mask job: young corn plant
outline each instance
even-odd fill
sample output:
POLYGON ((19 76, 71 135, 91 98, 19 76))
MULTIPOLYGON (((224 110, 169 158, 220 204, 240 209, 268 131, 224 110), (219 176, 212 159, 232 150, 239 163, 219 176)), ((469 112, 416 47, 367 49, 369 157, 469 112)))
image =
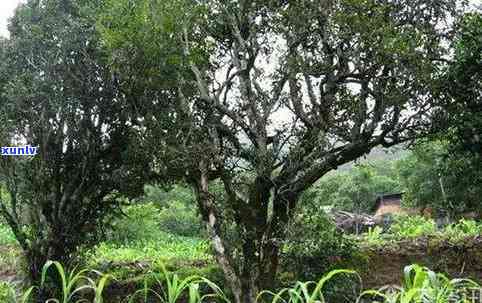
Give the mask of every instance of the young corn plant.
POLYGON ((160 264, 161 272, 161 279, 155 274, 152 275, 160 289, 160 293, 147 286, 147 279, 144 280, 144 288, 139 290, 129 299, 129 303, 137 302, 135 299, 142 295, 144 302, 147 302, 149 295, 153 295, 161 303, 174 303, 183 301, 184 295, 188 294, 188 303, 198 303, 203 301, 208 298, 215 298, 221 301, 228 303, 230 302, 228 298, 221 289, 221 288, 211 281, 201 276, 193 275, 182 279, 176 274, 168 271, 163 264, 160 264), (208 294, 202 294, 201 289, 200 288, 205 285, 213 292, 208 294))
POLYGON ((0 302, 9 303, 15 303, 15 298, 16 294, 14 289, 12 285, 9 284, 4 282, 0 282, 0 302))
POLYGON ((104 302, 103 297, 103 293, 105 289, 105 288, 108 284, 109 280, 114 279, 114 277, 110 275, 102 274, 101 272, 93 270, 92 272, 96 274, 99 278, 100 277, 97 282, 93 280, 89 280, 91 285, 92 285, 94 293, 94 299, 93 303, 102 303, 104 302))
POLYGON ((17 297, 17 293, 13 285, 4 282, 0 282, 0 302, 3 303, 27 303, 31 301, 31 296, 33 292, 36 288, 35 287, 31 287, 25 290, 25 292, 19 297, 17 297))
POLYGON ((368 290, 363 292, 357 301, 364 302, 364 298, 377 298, 382 300, 372 302, 397 303, 464 303, 469 302, 465 295, 472 289, 481 287, 471 279, 450 279, 440 273, 436 273, 427 268, 415 264, 405 267, 404 272, 404 277, 403 286, 395 290, 392 288, 383 288, 379 290, 368 290))
POLYGON ((263 291, 258 295, 257 300, 261 301, 262 297, 267 296, 272 296, 271 303, 325 303, 326 301, 323 293, 323 289, 327 282, 328 282, 336 276, 342 274, 355 275, 360 279, 359 275, 355 271, 342 269, 331 271, 320 279, 318 282, 311 281, 305 282, 296 282, 294 286, 290 288, 285 288, 276 293, 269 291, 263 291))
MULTIPOLYGON (((103 303, 103 299, 102 294, 111 276, 109 275, 104 275, 97 271, 85 269, 80 271, 74 270, 67 272, 59 262, 55 261, 48 261, 43 267, 40 288, 46 288, 47 276, 49 270, 53 266, 59 276, 60 285, 55 285, 61 291, 61 298, 51 298, 46 301, 46 303, 77 303, 90 302, 84 298, 76 298, 84 296, 88 293, 90 297, 94 297, 92 303, 103 303), (93 273, 99 277, 101 277, 96 281, 86 274, 90 272, 93 273)), ((30 298, 31 291, 26 298, 30 298)))

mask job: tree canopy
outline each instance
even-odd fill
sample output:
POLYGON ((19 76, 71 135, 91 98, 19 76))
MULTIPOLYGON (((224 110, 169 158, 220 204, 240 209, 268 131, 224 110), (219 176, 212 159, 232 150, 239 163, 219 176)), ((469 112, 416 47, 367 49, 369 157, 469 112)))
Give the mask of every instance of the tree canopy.
POLYGON ((99 19, 99 27, 106 44, 112 51, 111 57, 126 95, 135 95, 147 141, 155 142, 156 168, 166 180, 182 179, 194 188, 199 208, 210 233, 218 260, 234 293, 236 302, 254 302, 258 288, 271 285, 276 272, 281 240, 301 194, 328 172, 367 153, 376 146, 391 146, 423 136, 432 128, 432 118, 439 108, 434 105, 434 89, 448 59, 452 29, 450 20, 458 17, 459 1, 392 1, 388 0, 268 1, 239 0, 231 1, 148 0, 136 1, 109 1, 99 19), (213 183, 222 185, 223 195, 215 195, 212 191, 213 183))
POLYGON ((453 61, 450 65, 443 82, 446 98, 441 99, 444 101, 443 106, 448 110, 448 121, 444 120, 450 125, 454 131, 451 135, 450 139, 452 144, 451 150, 457 152, 462 152, 466 151, 474 154, 478 154, 479 161, 481 161, 482 141, 482 42, 482 14, 479 12, 473 12, 465 14, 461 17, 457 24, 457 34, 453 42, 453 46, 455 53, 453 61))
MULTIPOLYGON (((10 38, 0 40, 0 145, 30 144, 40 151, 35 157, 1 157, 0 162, 0 214, 7 221, 26 254, 31 280, 38 280, 41 266, 48 259, 70 261, 80 247, 95 242, 108 216, 118 211, 119 197, 139 195, 148 179, 164 186, 181 182, 193 188, 194 199, 213 245, 214 253, 237 303, 254 303, 259 290, 273 286, 290 224, 297 223, 295 234, 306 221, 315 229, 328 221, 314 216, 302 221, 295 213, 315 193, 328 197, 325 202, 360 212, 369 208, 375 192, 396 190, 392 177, 360 164, 352 175, 329 176, 330 172, 365 155, 378 146, 389 147, 433 135, 440 143, 420 146, 399 166, 412 202, 422 204, 429 200, 455 203, 464 188, 459 185, 445 191, 444 183, 473 184, 459 176, 466 168, 480 163, 480 113, 481 14, 464 12, 465 1, 437 0, 314 0, 310 1, 212 0, 29 0, 18 8, 10 23, 10 38)), ((180 190, 187 202, 160 206, 168 212, 187 208, 192 196, 180 190)), ((473 208, 472 198, 479 191, 465 191, 464 207, 473 208)), ((332 245, 336 233, 333 225, 326 232, 332 245)), ((162 196, 153 189, 150 196, 162 196)))
POLYGON ((0 181, 8 193, 0 198, 0 213, 7 221, 26 254, 30 278, 38 283, 43 265, 49 259, 69 262, 80 246, 91 243, 101 233, 105 218, 118 208, 118 194, 133 194, 142 190, 145 173, 150 170, 136 156, 136 151, 131 142, 136 136, 126 99, 118 92, 118 82, 110 71, 107 54, 101 47, 91 9, 84 1, 38 1, 32 0, 18 7, 10 24, 10 39, 1 43, 1 71, 0 142, 2 146, 28 144, 38 148, 38 155, 29 157, 0 157, 0 181))

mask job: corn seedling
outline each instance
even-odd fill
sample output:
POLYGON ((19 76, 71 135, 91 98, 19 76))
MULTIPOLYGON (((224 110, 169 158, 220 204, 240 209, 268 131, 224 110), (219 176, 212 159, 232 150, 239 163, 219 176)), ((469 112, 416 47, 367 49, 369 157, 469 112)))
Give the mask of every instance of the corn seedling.
POLYGON ((189 276, 183 279, 182 279, 176 274, 168 271, 163 264, 160 264, 161 270, 161 279, 159 279, 157 275, 153 274, 152 275, 160 289, 160 293, 148 287, 146 278, 144 281, 144 288, 138 291, 130 298, 129 303, 133 303, 135 298, 142 294, 146 303, 149 294, 153 295, 159 302, 166 303, 175 303, 180 301, 187 292, 189 303, 196 303, 204 301, 207 298, 217 298, 226 302, 229 302, 229 300, 219 286, 218 286, 213 282, 205 278, 195 275, 189 276), (203 296, 200 289, 201 285, 206 285, 214 292, 203 296))
POLYGON ((13 303, 16 295, 14 288, 8 283, 2 282, 0 282, 0 301, 3 302, 9 303, 13 303))
POLYGON ((0 302, 5 303, 25 303, 30 302, 31 295, 32 293, 36 288, 32 286, 26 290, 25 291, 21 297, 17 298, 17 294, 13 285, 4 282, 0 282, 0 302))
POLYGON ((355 275, 359 277, 355 271, 349 270, 334 270, 330 272, 321 278, 318 283, 313 281, 303 282, 298 281, 292 288, 285 288, 276 293, 269 291, 264 291, 259 294, 257 298, 258 302, 262 296, 267 295, 273 296, 272 297, 271 303, 318 303, 324 303, 326 302, 325 298, 323 294, 323 288, 326 284, 329 281, 338 275, 343 274, 355 275))
POLYGON ((93 303, 102 303, 103 301, 102 294, 108 281, 112 277, 109 275, 104 275, 97 271, 90 271, 87 269, 76 271, 75 269, 69 272, 66 272, 63 266, 59 262, 53 261, 48 261, 44 266, 42 270, 41 284, 41 288, 46 287, 47 273, 53 265, 60 279, 60 285, 58 285, 61 292, 61 298, 51 298, 46 301, 46 303, 69 303, 76 302, 74 303, 90 302, 86 299, 80 299, 74 301, 77 296, 85 292, 90 292, 94 299, 93 303), (86 274, 89 272, 93 273, 100 277, 100 278, 97 282, 86 274))
POLYGON ((382 299, 382 302, 389 303, 461 303, 469 302, 463 296, 468 290, 480 287, 475 282, 469 279, 450 279, 440 273, 435 273, 427 268, 416 265, 411 265, 404 268, 404 279, 403 287, 394 290, 393 288, 383 288, 379 290, 368 290, 363 292, 360 296, 358 301, 363 302, 362 298, 371 297, 377 297, 382 299))

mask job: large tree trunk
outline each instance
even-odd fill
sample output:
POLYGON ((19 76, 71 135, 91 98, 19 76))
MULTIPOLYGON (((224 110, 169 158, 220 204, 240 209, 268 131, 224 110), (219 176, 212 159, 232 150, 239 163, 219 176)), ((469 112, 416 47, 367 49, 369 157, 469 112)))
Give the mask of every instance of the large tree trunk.
POLYGON ((207 165, 202 160, 200 163, 201 175, 199 179, 193 182, 193 187, 201 214, 207 230, 215 252, 215 257, 223 272, 225 279, 232 291, 236 303, 242 303, 242 287, 241 280, 229 252, 228 248, 222 236, 215 207, 215 198, 209 191, 209 180, 207 174, 207 165))
POLYGON ((269 210, 271 186, 255 181, 248 201, 241 201, 241 215, 237 219, 237 227, 241 242, 240 247, 242 256, 233 261, 232 247, 221 231, 215 204, 215 197, 209 191, 207 173, 203 172, 198 181, 192 183, 202 216, 207 228, 215 253, 216 260, 223 271, 227 283, 231 289, 236 303, 255 303, 260 290, 271 289, 275 286, 276 273, 278 269, 280 244, 284 238, 290 210, 293 205, 287 202, 286 197, 276 197, 271 213, 269 210))

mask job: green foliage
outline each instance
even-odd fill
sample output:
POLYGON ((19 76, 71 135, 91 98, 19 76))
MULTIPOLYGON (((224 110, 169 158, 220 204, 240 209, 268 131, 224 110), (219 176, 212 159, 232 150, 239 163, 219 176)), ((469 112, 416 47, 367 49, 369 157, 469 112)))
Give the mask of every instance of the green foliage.
POLYGON ((185 203, 178 201, 172 201, 168 207, 161 209, 159 213, 160 217, 159 223, 161 230, 171 233, 183 236, 194 237, 198 237, 202 235, 203 227, 201 223, 201 219, 193 205, 189 206, 186 206, 185 203))
POLYGON ((382 235, 383 230, 381 227, 377 226, 375 227, 370 227, 366 233, 362 235, 364 242, 368 244, 370 246, 379 246, 383 244, 384 242, 382 235))
MULTIPOLYGON (((156 94, 164 94, 167 100, 172 101, 172 97, 176 96, 180 78, 192 78, 188 65, 190 61, 197 62, 202 65, 207 63, 209 55, 208 42, 202 32, 194 33, 190 31, 188 35, 189 39, 198 42, 187 57, 181 46, 185 43, 184 38, 183 27, 192 28, 198 22, 203 23, 207 8, 190 0, 158 1, 153 2, 149 0, 127 1, 105 0, 98 14, 98 21, 96 27, 101 34, 106 45, 111 52, 111 59, 113 67, 121 77, 125 76, 131 84, 136 84, 134 91, 130 91, 131 87, 124 91, 129 94, 133 94, 136 98, 140 97, 146 92, 141 89, 149 90, 154 89, 156 94)), ((167 106, 157 107, 146 102, 142 106, 150 107, 167 112, 167 106)), ((185 95, 191 95, 192 87, 185 86, 185 95)))
POLYGON ((124 216, 116 219, 111 223, 112 227, 112 231, 109 232, 107 239, 110 241, 121 244, 125 244, 138 241, 150 241, 159 239, 161 215, 158 208, 152 203, 145 204, 129 205, 123 209, 124 216))
POLYGON ((482 163, 482 57, 482 12, 479 10, 466 13, 457 22, 455 39, 451 42, 455 51, 454 58, 449 67, 441 85, 444 93, 442 97, 442 105, 446 109, 448 122, 445 119, 440 121, 449 126, 454 130, 449 139, 451 143, 450 150, 456 153, 462 153, 474 158, 474 165, 480 167, 482 163))
POLYGON ((142 240, 124 244, 118 244, 106 242, 101 243, 94 248, 86 252, 84 259, 86 259, 92 267, 97 266, 106 262, 126 262, 164 260, 168 259, 195 260, 211 260, 210 247, 209 243, 204 239, 184 237, 162 232, 157 232, 157 240, 143 241, 142 240))
POLYGON ((13 287, 7 283, 0 281, 0 302, 5 303, 16 303, 15 296, 15 291, 13 287))
POLYGON ((390 232, 394 235, 399 238, 413 238, 422 236, 433 235, 437 232, 437 227, 434 220, 425 218, 425 217, 414 215, 400 215, 394 217, 394 223, 390 227, 390 232))
MULTIPOLYGON (((465 303, 470 297, 472 289, 480 289, 480 285, 472 280, 463 278, 451 279, 443 274, 435 272, 425 267, 414 264, 404 268, 403 277, 400 287, 383 287, 379 289, 370 289, 358 292, 351 302, 412 303, 428 302, 439 303, 465 303)), ((144 280, 134 293, 126 298, 126 302, 145 302, 176 303, 180 302, 199 303, 208 301, 230 303, 230 299, 224 291, 222 286, 208 279, 202 275, 194 273, 183 275, 168 270, 163 263, 158 262, 154 267, 160 270, 153 270, 145 276, 144 280)), ((42 269, 42 285, 44 286, 48 271, 52 269, 58 274, 59 279, 54 286, 59 294, 58 298, 50 298, 45 302, 72 303, 76 302, 95 303, 102 303, 106 297, 106 285, 112 277, 87 269, 68 271, 59 263, 48 261, 42 269)), ((337 269, 322 275, 318 281, 296 282, 292 286, 283 288, 275 292, 268 290, 261 291, 257 296, 256 301, 270 303, 286 303, 341 302, 330 300, 330 289, 334 281, 341 277, 348 285, 362 284, 361 278, 355 270, 337 269)), ((15 293, 12 287, 4 283, 0 283, 0 296, 1 302, 10 303, 20 302, 25 303, 34 298, 36 287, 30 287, 23 295, 20 301, 15 301, 15 293)))
POLYGON ((32 303, 31 299, 32 293, 35 288, 33 287, 28 288, 21 296, 17 296, 17 294, 14 287, 11 285, 7 283, 0 281, 0 302, 5 303, 32 303))
POLYGON ((295 273, 299 279, 306 280, 316 279, 324 272, 349 261, 356 250, 355 242, 351 239, 344 236, 342 232, 337 229, 335 225, 322 209, 310 208, 310 205, 305 205, 295 217, 293 222, 289 228, 287 240, 283 250, 283 259, 286 264, 285 268, 295 273))
POLYGON ((151 274, 156 282, 161 291, 159 292, 148 286, 147 281, 144 284, 144 288, 139 290, 129 299, 129 303, 134 302, 137 297, 143 297, 145 302, 152 302, 147 300, 152 296, 161 303, 175 303, 187 297, 189 303, 195 303, 202 302, 205 298, 218 299, 223 302, 229 303, 230 301, 226 296, 220 287, 208 279, 197 275, 192 275, 182 278, 177 274, 168 271, 163 264, 160 264, 161 273, 160 277, 156 272, 151 274), (207 286, 210 290, 210 293, 202 295, 201 290, 203 286, 207 286))
POLYGON ((408 206, 424 206, 442 200, 441 191, 438 172, 436 170, 435 162, 438 157, 439 160, 442 148, 441 144, 428 144, 426 145, 419 145, 414 149, 412 154, 404 159, 400 160, 397 164, 397 166, 401 181, 406 190, 403 199, 403 203, 408 206))
POLYGON ((194 208, 191 206, 195 205, 195 199, 191 189, 184 185, 180 184, 176 184, 166 189, 160 186, 152 185, 146 185, 144 188, 145 193, 143 198, 141 200, 144 202, 151 202, 155 204, 160 208, 165 208, 169 207, 171 202, 178 202, 184 205, 184 206, 194 208))
POLYGON ((188 237, 200 237, 202 234, 202 227, 200 218, 192 207, 187 207, 183 201, 173 200, 168 203, 164 201, 159 202, 167 205, 160 209, 158 203, 152 202, 130 205, 123 208, 123 212, 124 216, 114 219, 111 223, 111 229, 108 233, 107 240, 118 244, 129 244, 137 242, 150 242, 162 240, 167 236, 168 238, 176 235, 188 237))
POLYGON ((16 243, 16 240, 14 235, 9 227, 5 225, 0 224, 0 245, 12 244, 16 243))
POLYGON ((482 232, 482 223, 479 223, 474 220, 467 220, 463 219, 458 222, 451 224, 445 227, 444 231, 444 235, 445 235, 449 238, 455 242, 459 242, 469 237, 474 237, 479 236, 482 232))
POLYGON ((58 260, 68 263, 75 257, 80 247, 91 245, 98 241, 106 221, 118 208, 118 197, 122 194, 135 196, 140 194, 148 172, 149 154, 144 154, 133 141, 139 139, 138 130, 132 128, 130 104, 118 89, 118 82, 113 75, 95 27, 91 8, 103 1, 70 0, 64 1, 51 0, 39 1, 31 0, 21 4, 9 22, 10 38, 1 44, 0 55, 2 61, 0 91, 0 120, 3 126, 0 130, 0 146, 10 146, 23 142, 37 148, 38 155, 27 157, 0 157, 0 178, 2 182, 2 193, 0 197, 0 214, 10 226, 27 259, 25 271, 31 280, 39 282, 41 266, 49 259, 58 260), (8 200, 3 197, 3 184, 8 194, 8 200))
POLYGON ((197 210, 194 197, 191 189, 181 184, 177 184, 170 187, 167 191, 163 188, 159 186, 146 185, 145 190, 145 195, 141 200, 145 202, 150 202, 158 207, 159 211, 159 221, 160 229, 167 232, 184 236, 197 237, 202 235, 203 227, 202 222, 197 210))
POLYGON ((32 286, 25 290, 20 298, 17 300, 14 289, 7 284, 0 282, 0 301, 7 303, 47 302, 64 303, 78 303, 83 302, 100 303, 104 303, 103 294, 111 276, 103 274, 97 271, 88 269, 67 271, 61 263, 54 261, 49 261, 42 267, 41 278, 41 282, 39 286, 32 286), (58 294, 58 297, 49 297, 45 299, 41 299, 39 292, 46 293, 46 292, 58 294), (50 280, 52 267, 56 274, 58 279, 50 280), (92 275, 87 275, 89 273, 92 275))
POLYGON ((302 203, 315 203, 318 205, 328 205, 340 209, 353 212, 370 213, 373 208, 377 195, 381 193, 391 193, 401 191, 392 162, 384 161, 377 161, 372 163, 355 165, 350 171, 335 172, 324 177, 305 193, 302 198, 302 203))
POLYGON ((92 303, 102 303, 103 299, 102 295, 105 287, 110 277, 99 272, 86 269, 78 270, 66 271, 62 264, 56 261, 49 261, 42 267, 42 275, 40 289, 43 289, 47 287, 54 290, 59 293, 59 297, 55 299, 50 297, 48 301, 54 301, 60 303, 80 302, 79 296, 84 297, 91 297, 92 303), (52 276, 49 272, 53 266, 60 279, 55 279, 54 286, 48 283, 47 277, 52 276), (90 272, 98 276, 98 280, 93 279, 86 275, 90 272))
POLYGON ((436 141, 420 143, 414 147, 412 154, 397 163, 401 183, 405 190, 404 202, 407 206, 422 207, 432 207, 439 214, 448 214, 454 217, 465 212, 476 211, 480 211, 482 206, 481 200, 482 194, 482 188, 480 185, 482 181, 482 172, 475 166, 470 155, 465 153, 459 154, 448 153, 448 142, 444 140, 442 141, 436 141))
MULTIPOLYGON (((324 207, 320 207, 316 201, 311 201, 299 208, 288 230, 287 239, 283 248, 281 269, 285 272, 279 279, 279 285, 284 286, 291 284, 293 280, 316 280, 325 273, 333 269, 359 266, 364 263, 363 257, 359 254, 356 240, 347 236, 339 230, 331 219, 324 213, 324 207)), ((344 302, 348 303, 351 299, 355 299, 359 285, 354 284, 344 276, 340 276, 327 282, 325 296, 328 301, 344 302)))
POLYGON ((414 240, 418 237, 430 236, 434 241, 448 241, 456 245, 482 234, 482 223, 472 220, 461 219, 457 222, 448 225, 441 229, 437 229, 436 225, 432 219, 427 219, 420 216, 396 216, 395 221, 387 232, 382 232, 381 227, 370 228, 368 232, 363 234, 359 237, 354 237, 360 244, 375 248, 380 247, 389 243, 394 243, 405 240, 414 240))
POLYGON ((427 268, 414 264, 404 268, 404 279, 402 287, 394 291, 393 289, 383 288, 380 290, 369 290, 365 291, 360 295, 360 299, 364 297, 377 297, 382 298, 382 302, 387 303, 416 303, 423 302, 446 303, 462 303, 469 302, 470 291, 481 287, 476 283, 469 279, 450 279, 440 273, 436 273, 427 268))
POLYGON ((284 288, 277 293, 274 293, 270 291, 263 291, 258 296, 258 300, 262 297, 271 296, 271 300, 265 301, 263 302, 279 303, 304 303, 319 302, 323 303, 328 302, 325 300, 324 289, 325 285, 337 275, 354 275, 358 277, 358 275, 355 271, 339 269, 331 271, 325 275, 317 282, 312 281, 304 282, 298 281, 292 287, 284 288))

